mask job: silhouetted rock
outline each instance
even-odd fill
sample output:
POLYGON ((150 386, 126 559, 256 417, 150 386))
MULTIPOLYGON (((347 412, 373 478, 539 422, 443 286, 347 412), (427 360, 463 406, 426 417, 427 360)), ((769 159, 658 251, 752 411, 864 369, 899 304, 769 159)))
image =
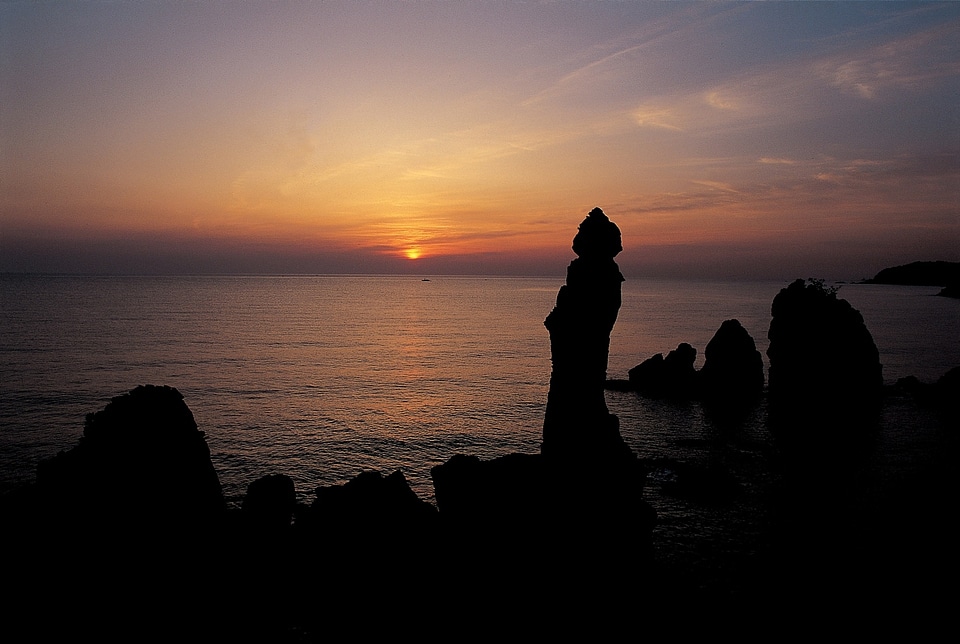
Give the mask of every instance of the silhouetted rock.
POLYGON ((128 528, 140 526, 185 526, 218 519, 226 507, 218 476, 212 465, 208 446, 180 392, 171 387, 146 385, 115 398, 101 411, 87 416, 83 436, 76 447, 38 465, 37 486, 42 502, 53 515, 93 525, 100 524, 128 528))
POLYGON ((864 280, 865 283, 876 284, 911 285, 944 286, 960 284, 960 262, 934 261, 919 261, 908 264, 883 269, 870 279, 864 280))
POLYGON ((587 531, 595 534, 613 523, 637 522, 633 527, 651 527, 650 509, 637 493, 644 486, 645 470, 638 462, 636 467, 609 467, 593 468, 589 462, 583 462, 583 469, 571 469, 571 462, 540 455, 515 453, 486 461, 472 456, 456 455, 443 464, 431 469, 439 512, 445 520, 469 523, 475 529, 493 526, 505 526, 510 531, 534 529, 539 532, 555 533, 556 527, 562 525, 565 535, 587 531), (584 521, 585 515, 590 515, 594 520, 584 521))
POLYGON ((939 408, 949 419, 960 416, 960 367, 954 367, 946 372, 934 383, 923 382, 914 376, 909 376, 898 379, 894 386, 893 391, 911 396, 920 404, 939 408))
POLYGON ((705 363, 699 374, 701 395, 704 400, 715 406, 738 406, 752 401, 762 395, 764 384, 764 369, 762 356, 756 348, 754 340, 737 319, 731 319, 723 322, 705 349, 705 363))
POLYGON ((629 450, 621 438, 617 419, 607 410, 604 393, 610 337, 621 303, 621 284, 624 279, 613 259, 622 249, 619 228, 598 208, 594 208, 580 225, 572 247, 579 257, 568 266, 566 284, 560 288, 555 307, 544 322, 550 334, 552 368, 543 433, 542 454, 560 456, 569 455, 582 459, 592 454, 602 458, 612 455, 629 456, 629 450))
POLYGON ((311 523, 326 531, 345 531, 377 529, 388 531, 399 527, 415 525, 431 519, 436 513, 436 508, 417 497, 408 484, 403 474, 399 470, 385 477, 379 472, 371 471, 363 472, 343 485, 319 487, 316 491, 316 498, 311 507, 311 523))
POLYGON ((656 513, 642 496, 647 470, 637 459, 612 461, 605 466, 586 458, 582 462, 538 454, 512 454, 486 461, 472 456, 458 455, 431 469, 439 513, 449 544, 457 551, 471 551, 470 574, 490 574, 512 588, 516 583, 534 584, 538 593, 560 593, 568 599, 584 587, 593 587, 602 580, 605 586, 597 592, 609 590, 613 578, 642 570, 649 564, 656 513))
POLYGON ((494 519, 500 520, 508 518, 512 521, 537 521, 534 517, 543 514, 548 484, 544 475, 545 463, 540 455, 515 453, 485 462, 475 456, 457 454, 445 463, 431 468, 438 510, 445 519, 485 524, 494 519))
POLYGON ((944 288, 937 295, 945 297, 960 298, 960 262, 934 261, 919 261, 908 264, 883 269, 872 278, 864 280, 864 283, 872 284, 915 285, 924 286, 940 286, 944 288))
POLYGON ((179 391, 170 387, 141 386, 112 400, 103 410, 87 416, 83 435, 76 446, 38 464, 36 484, 29 490, 30 507, 19 507, 18 533, 12 536, 19 559, 5 568, 5 582, 25 599, 23 606, 8 611, 22 617, 34 611, 21 635, 40 640, 95 639, 99 641, 127 641, 134 634, 148 632, 156 639, 173 639, 187 633, 202 640, 227 634, 234 621, 223 619, 220 586, 227 563, 234 565, 230 536, 222 532, 228 511, 206 441, 179 391), (210 592, 215 579, 218 590, 210 592))
POLYGON ((935 394, 937 402, 946 417, 954 422, 960 418, 960 367, 954 367, 938 379, 935 388, 935 394))
POLYGON ((882 369, 877 348, 859 312, 845 300, 837 298, 834 290, 826 288, 821 281, 811 280, 810 284, 798 279, 773 298, 772 318, 768 335, 770 342, 767 352, 770 362, 768 391, 773 411, 801 417, 815 416, 821 423, 857 421, 866 418, 879 401, 882 388, 882 369))
POLYGON ((308 510, 297 514, 294 526, 294 544, 301 548, 293 567, 300 586, 297 601, 303 604, 302 614, 308 616, 307 625, 318 634, 331 627, 357 626, 353 622, 360 611, 373 615, 384 616, 403 607, 407 614, 415 607, 436 606, 435 597, 426 595, 429 584, 437 583, 439 562, 444 560, 445 551, 439 537, 438 513, 436 507, 416 497, 400 470, 386 476, 377 471, 365 471, 342 485, 317 487, 315 499, 308 510))
POLYGON ((623 250, 620 230, 605 214, 600 208, 594 208, 580 225, 572 243, 572 248, 579 258, 589 261, 605 262, 616 256, 623 250))
POLYGON ((910 376, 902 377, 897 380, 894 386, 897 389, 907 393, 914 394, 924 388, 926 386, 917 377, 912 375, 910 376))
POLYGON ((634 390, 644 392, 650 391, 657 392, 660 388, 665 375, 664 358, 662 353, 658 353, 642 362, 628 371, 628 380, 634 390))
POLYGON ((939 296, 953 298, 960 298, 960 283, 955 283, 946 285, 937 295, 939 296))
POLYGON ((664 358, 662 354, 658 354, 644 361, 628 372, 629 380, 635 390, 647 395, 674 398, 693 398, 697 396, 697 373, 694 367, 697 351, 689 343, 681 343, 664 358))
POLYGON ((664 361, 665 373, 669 383, 674 383, 679 387, 692 387, 696 378, 694 366, 697 354, 697 350, 688 343, 680 343, 676 349, 668 353, 664 361))
POLYGON ((594 209, 581 225, 572 245, 579 257, 569 265, 566 284, 560 288, 556 306, 544 322, 550 333, 553 364, 540 455, 512 454, 487 461, 460 454, 431 469, 440 517, 450 541, 481 554, 473 558, 473 574, 496 575, 499 586, 536 581, 536 595, 559 593, 568 598, 582 588, 610 587, 611 573, 621 574, 648 561, 655 513, 642 497, 646 470, 620 436, 618 419, 606 407, 604 389, 610 337, 620 306, 620 286, 623 279, 613 258, 621 249, 619 230, 600 209, 594 209), (520 543, 534 544, 536 553, 516 549, 520 543), (611 544, 629 544, 630 558, 611 544))
POLYGON ((261 477, 249 485, 242 504, 242 510, 248 523, 260 529, 276 531, 288 528, 291 524, 296 506, 296 495, 294 482, 288 475, 275 474, 261 477))

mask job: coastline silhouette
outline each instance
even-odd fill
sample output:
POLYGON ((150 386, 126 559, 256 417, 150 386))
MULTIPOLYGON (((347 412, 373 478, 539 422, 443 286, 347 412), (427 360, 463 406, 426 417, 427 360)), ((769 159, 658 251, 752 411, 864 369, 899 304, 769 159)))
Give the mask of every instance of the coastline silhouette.
MULTIPOLYGON (((945 561, 948 519, 938 504, 952 499, 953 469, 944 461, 854 517, 825 492, 861 484, 855 476, 870 458, 870 435, 856 435, 852 449, 840 449, 839 435, 797 452, 792 439, 777 445, 781 479, 772 494, 770 550, 759 554, 753 570, 740 572, 744 596, 697 585, 697 573, 684 577, 657 562, 654 551, 655 510, 643 495, 649 467, 626 446, 604 400, 610 333, 620 308, 619 231, 599 208, 589 212, 574 239, 575 258, 547 321, 553 362, 541 454, 514 454, 487 461, 463 453, 433 469, 437 507, 418 499, 400 473, 362 472, 345 484, 318 488, 310 506, 297 504, 292 478, 279 473, 252 481, 240 510, 227 509, 203 433, 177 389, 157 386, 139 386, 88 417, 80 444, 40 465, 35 486, 4 500, 9 552, 20 552, 12 578, 23 593, 14 609, 61 616, 32 623, 36 636, 95 632, 118 639, 147 624, 158 633, 183 631, 225 641, 292 641, 316 639, 365 615, 410 615, 428 603, 441 621, 532 611, 545 617, 544 630, 562 630, 563 611, 607 616, 606 624, 624 623, 654 606, 687 612, 705 608, 730 609, 732 601, 793 611, 813 594, 839 601, 850 591, 881 605, 894 588, 915 588, 927 570, 945 561), (841 571, 844 587, 830 588, 827 579, 841 571), (403 586, 384 586, 371 580, 403 580, 403 586)), ((793 397, 790 431, 823 430, 825 417, 837 431, 869 415, 858 404, 880 404, 879 364, 856 315, 819 283, 799 280, 783 290, 773 308, 798 309, 805 317, 822 304, 841 310, 840 321, 827 321, 810 339, 811 321, 771 325, 771 389, 793 397), (839 367, 826 360, 849 350, 855 366, 839 367)), ((678 350, 680 392, 739 407, 758 404, 755 344, 739 322, 727 319, 707 348, 707 364, 692 376, 691 345, 678 350), (736 358, 725 360, 725 345, 736 358)), ((735 475, 678 462, 672 492, 705 502, 726 502, 740 493, 735 475)), ((955 418, 955 370, 931 386, 903 382, 897 393, 919 392, 946 417, 955 418)), ((911 598, 938 606, 932 588, 911 598)), ((955 454, 955 437, 945 436, 944 458, 955 454)), ((667 370, 647 381, 673 379, 667 370)))

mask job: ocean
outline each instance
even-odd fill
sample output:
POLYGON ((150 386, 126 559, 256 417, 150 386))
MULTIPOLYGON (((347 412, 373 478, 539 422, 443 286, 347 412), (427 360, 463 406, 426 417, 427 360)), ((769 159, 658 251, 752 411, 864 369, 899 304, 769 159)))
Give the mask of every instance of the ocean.
MULTIPOLYGON (((293 477, 300 499, 310 500, 317 486, 342 483, 364 470, 402 471, 419 497, 434 501, 429 469, 460 452, 490 458, 511 452, 538 452, 550 372, 549 336, 543 325, 564 278, 360 276, 257 276, 133 277, 0 275, 0 492, 34 479, 37 462, 78 443, 85 415, 102 409, 111 399, 141 384, 170 385, 180 390, 207 440, 229 504, 239 505, 248 484, 264 474, 283 473, 293 477)), ((623 304, 611 339, 608 378, 626 378, 630 367, 687 341, 698 350, 697 368, 703 365, 702 350, 724 319, 738 318, 765 353, 772 299, 787 282, 710 282, 628 279, 623 285, 623 304)), ((879 348, 886 384, 912 374, 929 383, 960 362, 960 302, 935 296, 939 288, 842 284, 838 295, 860 310, 879 348)), ((698 404, 644 399, 634 394, 607 392, 609 409, 620 417, 622 435, 644 459, 708 459, 763 459, 769 444, 762 405, 732 434, 715 426, 698 404)), ((661 529, 683 533, 690 517, 665 495, 658 510, 678 523, 661 529)))

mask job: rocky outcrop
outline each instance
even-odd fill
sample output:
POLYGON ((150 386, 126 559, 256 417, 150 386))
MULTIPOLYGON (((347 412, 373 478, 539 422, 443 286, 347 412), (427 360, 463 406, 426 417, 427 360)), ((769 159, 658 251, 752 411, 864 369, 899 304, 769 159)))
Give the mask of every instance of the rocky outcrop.
POLYGON ((568 266, 566 282, 559 290, 555 307, 543 322, 550 333, 552 369, 543 429, 542 454, 560 457, 571 456, 581 460, 589 455, 605 458, 611 455, 629 457, 629 450, 620 436, 618 420, 607 409, 604 394, 610 337, 621 303, 621 284, 624 279, 613 258, 622 250, 620 230, 599 208, 594 208, 580 225, 573 242, 573 250, 579 256, 568 266))
POLYGON ((246 523, 256 529, 264 531, 281 531, 290 527, 297 505, 294 481, 288 475, 274 474, 261 477, 249 485, 241 507, 246 523))
POLYGON ((910 376, 898 379, 893 389, 897 392, 908 394, 925 406, 931 406, 937 408, 947 421, 958 427, 957 420, 960 420, 960 367, 954 367, 946 372, 935 383, 921 382, 916 376, 910 376))
POLYGON ((877 347, 859 312, 820 281, 811 280, 809 284, 799 279, 780 291, 773 301, 767 353, 770 363, 768 392, 773 410, 790 414, 814 415, 824 422, 833 418, 843 422, 863 415, 866 410, 878 403, 882 389, 882 368, 877 347))
POLYGON ((634 539, 641 543, 649 539, 649 529, 655 519, 652 509, 642 500, 643 472, 642 467, 616 466, 595 469, 588 465, 582 470, 570 469, 570 462, 540 455, 515 453, 487 461, 472 456, 458 455, 431 470, 437 494, 437 506, 443 519, 479 531, 506 529, 516 534, 544 534, 553 544, 580 541, 593 536, 607 535, 612 526, 630 527, 634 539))
POLYGON ((954 367, 937 380, 935 393, 937 402, 946 418, 956 426, 960 426, 957 422, 960 418, 960 367, 954 367))
POLYGON ((736 405, 752 401, 762 395, 765 381, 763 359, 753 339, 737 319, 731 319, 723 322, 705 349, 705 363, 699 374, 699 388, 704 399, 718 405, 736 405))
POLYGON ((77 446, 38 465, 37 492, 50 517, 70 518, 84 523, 122 526, 126 529, 141 527, 183 527, 216 520, 225 511, 226 506, 218 476, 212 465, 209 448, 180 392, 172 387, 146 385, 114 398, 103 410, 87 416, 82 437, 77 446))
POLYGON ((628 372, 629 381, 635 391, 651 396, 684 399, 693 398, 698 396, 697 373, 694 367, 697 350, 687 343, 681 343, 664 358, 662 354, 657 354, 638 365, 628 372))
POLYGON ((960 282, 948 285, 941 289, 941 291, 936 295, 943 297, 947 297, 956 299, 960 299, 960 282))
MULTIPOLYGON (((460 454, 431 470, 440 517, 459 539, 482 549, 496 548, 495 567, 514 560, 510 544, 520 542, 537 544, 538 558, 545 563, 539 574, 556 580, 556 587, 573 591, 569 584, 584 581, 578 572, 589 568, 625 565, 613 543, 631 542, 631 547, 648 554, 655 513, 642 497, 646 470, 620 436, 618 418, 608 412, 604 392, 610 335, 621 305, 620 288, 623 278, 613 258, 622 249, 619 230, 598 207, 581 223, 572 247, 579 257, 571 263, 555 307, 544 322, 551 339, 552 370, 540 454, 513 454, 487 461, 460 454)), ((633 563, 645 560, 642 554, 633 563)))
POLYGON ((434 506, 418 498, 408 484, 402 472, 397 471, 385 477, 378 471, 366 471, 342 485, 320 487, 316 489, 316 497, 310 508, 310 524, 320 526, 327 532, 334 530, 345 532, 381 532, 392 531, 400 527, 415 526, 436 516, 434 506))
MULTIPOLYGON (((725 320, 705 348, 705 366, 698 372, 694 366, 697 350, 688 343, 682 343, 665 357, 660 353, 644 361, 629 371, 629 389, 648 396, 685 400, 699 399, 709 404, 712 411, 739 410, 749 405, 762 395, 764 384, 764 370, 762 357, 753 339, 737 319, 725 320)), ((624 385, 614 384, 622 389, 624 385)))
MULTIPOLYGON (((92 638, 102 642, 130 640, 131 634, 149 631, 155 639, 172 639, 187 634, 200 640, 220 637, 239 642, 224 619, 225 573, 243 565, 234 555, 233 533, 224 531, 228 512, 206 440, 179 391, 173 388, 147 385, 114 398, 103 410, 87 416, 82 437, 75 447, 39 464, 36 484, 2 505, 6 550, 18 554, 5 568, 5 583, 16 590, 17 602, 7 606, 9 615, 27 626, 14 637, 55 641, 92 638)), ((247 569, 237 578, 250 579, 247 569)))

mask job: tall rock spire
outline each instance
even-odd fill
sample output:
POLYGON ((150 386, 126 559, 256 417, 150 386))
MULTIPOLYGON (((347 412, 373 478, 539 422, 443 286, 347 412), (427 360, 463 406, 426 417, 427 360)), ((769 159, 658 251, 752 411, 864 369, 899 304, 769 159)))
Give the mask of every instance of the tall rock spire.
POLYGON ((578 257, 569 265, 566 283, 560 288, 556 306, 544 322, 550 334, 553 365, 540 454, 510 454, 488 461, 460 454, 431 469, 440 516, 460 529, 455 542, 477 544, 466 549, 496 554, 483 570, 514 561, 517 543, 535 544, 536 556, 517 562, 527 580, 540 584, 537 595, 565 603, 582 595, 585 588, 598 592, 614 587, 602 577, 613 570, 618 578, 640 579, 652 554, 652 533, 657 513, 643 498, 646 468, 620 436, 618 419, 607 410, 604 393, 610 337, 621 303, 620 289, 623 278, 613 258, 622 250, 619 229, 596 207, 581 224, 572 246, 578 257), (615 544, 629 544, 629 556, 615 544))
POLYGON ((541 452, 544 456, 601 457, 630 455, 630 451, 620 437, 618 419, 607 410, 604 394, 610 337, 621 303, 621 284, 624 279, 614 258, 622 249, 620 229, 599 208, 594 208, 580 225, 571 247, 578 256, 568 267, 566 282, 559 290, 556 305, 545 321, 551 340, 552 372, 545 416, 541 452))

